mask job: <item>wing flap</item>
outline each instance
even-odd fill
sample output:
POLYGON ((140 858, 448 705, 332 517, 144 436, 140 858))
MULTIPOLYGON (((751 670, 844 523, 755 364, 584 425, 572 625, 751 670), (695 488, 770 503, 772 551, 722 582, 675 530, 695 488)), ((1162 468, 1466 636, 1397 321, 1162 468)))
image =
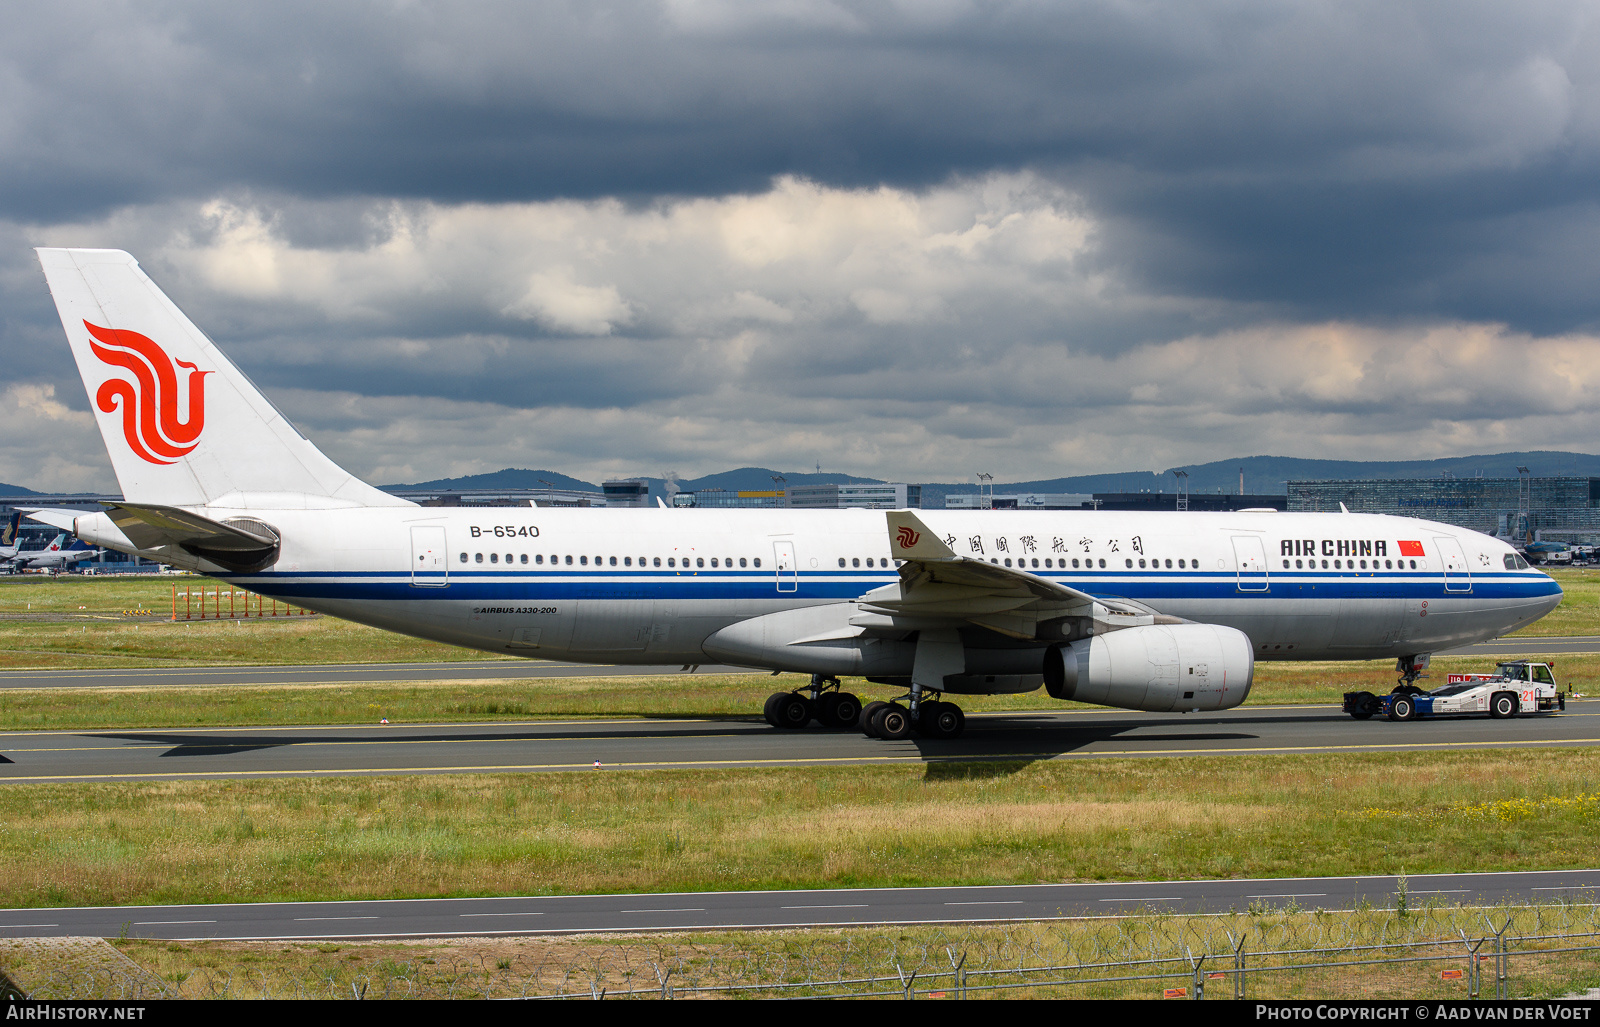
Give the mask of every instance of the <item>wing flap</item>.
POLYGON ((885 513, 892 556, 902 562, 899 581, 864 594, 858 601, 864 608, 896 618, 946 618, 979 626, 1015 638, 1032 640, 1042 638, 1041 624, 1078 617, 1097 622, 1088 633, 1151 622, 1155 612, 1139 605, 1092 595, 1023 570, 959 556, 911 511, 899 510, 885 513))

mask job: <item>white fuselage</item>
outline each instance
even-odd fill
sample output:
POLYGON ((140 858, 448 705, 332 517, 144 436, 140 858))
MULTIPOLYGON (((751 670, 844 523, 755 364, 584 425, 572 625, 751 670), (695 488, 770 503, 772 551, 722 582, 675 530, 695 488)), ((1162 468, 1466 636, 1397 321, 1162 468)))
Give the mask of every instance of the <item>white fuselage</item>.
MULTIPOLYGON (((208 565, 201 568, 258 592, 362 623, 468 647, 539 658, 648 664, 711 662, 702 645, 714 633, 738 621, 801 607, 843 604, 896 579, 882 511, 457 508, 392 507, 333 510, 233 510, 204 508, 215 520, 244 515, 271 523, 283 540, 277 562, 258 574, 230 574, 208 565)), ((959 555, 1015 567, 1099 597, 1118 597, 1172 617, 1233 627, 1249 636, 1256 659, 1369 659, 1425 653, 1497 637, 1538 619, 1557 605, 1563 593, 1549 576, 1517 565, 1510 546, 1480 532, 1408 518, 1353 514, 925 511, 918 516, 959 555)), ((1045 645, 973 629, 967 635, 969 674, 1035 674, 1045 645)))

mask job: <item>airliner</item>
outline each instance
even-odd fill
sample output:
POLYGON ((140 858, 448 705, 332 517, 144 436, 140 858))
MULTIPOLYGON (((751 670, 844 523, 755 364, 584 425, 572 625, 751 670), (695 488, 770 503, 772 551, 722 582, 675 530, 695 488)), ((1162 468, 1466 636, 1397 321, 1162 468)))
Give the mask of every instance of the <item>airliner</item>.
POLYGON ((1471 530, 1416 519, 1343 513, 1202 512, 429 508, 383 493, 340 468, 306 439, 121 250, 41 248, 37 251, 125 499, 96 514, 41 510, 31 514, 93 543, 206 574, 273 598, 368 625, 481 650, 542 659, 693 666, 714 662, 810 676, 808 686, 772 695, 762 712, 774 727, 857 727, 876 738, 957 737, 966 720, 951 696, 1046 691, 1054 698, 1160 713, 1236 707, 1249 693, 1256 660, 1394 660, 1408 683, 1434 651, 1492 638, 1529 624, 1558 605, 1562 590, 1502 542, 1471 530), (848 675, 902 694, 866 705, 839 684, 848 675))
POLYGON ((75 563, 101 555, 102 550, 87 547, 75 540, 69 546, 67 533, 59 534, 50 544, 40 549, 15 552, 8 560, 10 569, 15 572, 26 569, 58 572, 66 569, 75 563))

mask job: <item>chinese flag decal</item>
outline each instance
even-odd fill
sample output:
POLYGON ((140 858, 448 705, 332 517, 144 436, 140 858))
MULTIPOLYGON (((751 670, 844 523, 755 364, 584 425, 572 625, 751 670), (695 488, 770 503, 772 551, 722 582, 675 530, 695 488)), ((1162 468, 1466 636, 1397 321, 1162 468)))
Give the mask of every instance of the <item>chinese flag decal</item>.
POLYGON ((103 362, 131 373, 132 381, 119 377, 108 378, 99 388, 94 399, 101 412, 114 413, 121 407, 124 435, 129 446, 139 458, 154 464, 172 464, 195 448, 204 425, 204 376, 212 372, 198 370, 195 364, 172 360, 153 339, 131 330, 103 328, 84 321, 85 326, 96 342, 90 342, 92 352, 103 362), (186 416, 179 418, 177 366, 188 370, 186 416))
POLYGON ((1421 557, 1425 556, 1423 547, 1421 541, 1410 541, 1402 540, 1398 542, 1399 550, 1399 555, 1403 557, 1421 557))

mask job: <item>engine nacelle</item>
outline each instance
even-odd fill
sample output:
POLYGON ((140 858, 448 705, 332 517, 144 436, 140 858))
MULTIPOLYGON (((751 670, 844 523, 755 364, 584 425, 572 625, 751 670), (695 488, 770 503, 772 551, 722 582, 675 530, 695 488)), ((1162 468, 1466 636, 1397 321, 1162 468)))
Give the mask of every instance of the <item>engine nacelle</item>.
POLYGON ((1253 649, 1248 637, 1236 629, 1210 624, 1145 625, 1115 631, 1048 649, 1044 662, 1045 689, 1055 698, 1153 712, 1219 710, 1234 707, 1247 697, 1253 677, 1253 649))

